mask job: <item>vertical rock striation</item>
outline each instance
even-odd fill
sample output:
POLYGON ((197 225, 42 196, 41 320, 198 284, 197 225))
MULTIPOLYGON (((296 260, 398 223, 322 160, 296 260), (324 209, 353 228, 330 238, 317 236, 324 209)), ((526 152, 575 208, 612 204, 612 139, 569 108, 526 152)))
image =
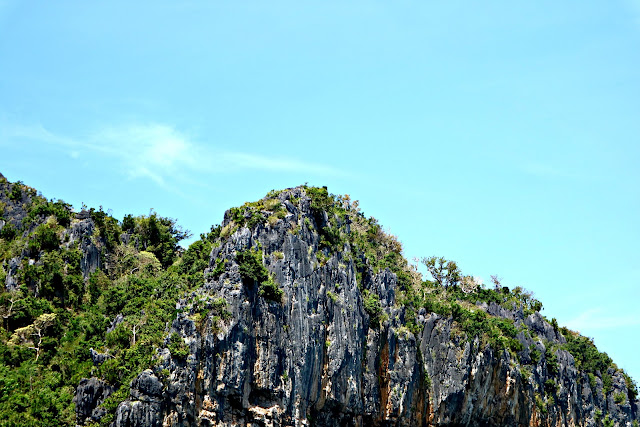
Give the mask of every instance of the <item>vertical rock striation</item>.
MULTIPOLYGON (((398 303, 399 277, 390 271, 371 268, 348 241, 333 249, 326 244, 328 225, 335 220, 345 233, 351 233, 350 217, 333 218, 326 212, 319 215, 303 186, 276 194, 281 210, 278 218, 252 223, 250 212, 227 211, 223 224, 223 240, 213 249, 204 285, 178 303, 178 315, 171 326, 165 348, 158 350, 155 369, 142 372, 132 383, 129 398, 118 406, 114 426, 205 426, 209 425, 318 426, 534 425, 539 426, 596 426, 605 418, 621 426, 631 426, 638 417, 638 401, 616 403, 615 394, 629 394, 623 375, 613 370, 609 374, 613 381, 606 394, 600 377, 591 378, 576 368, 575 360, 568 351, 561 349, 565 339, 538 312, 527 316, 521 309, 510 310, 494 303, 479 307, 490 315, 510 319, 530 332, 517 334, 523 348, 518 352, 496 349, 479 338, 468 340, 453 318, 421 310, 416 317, 420 329, 416 334, 406 327, 406 309, 398 303), (267 298, 263 284, 248 275, 238 259, 238 253, 256 253, 283 296, 267 298), (377 319, 367 307, 372 294, 382 310, 377 319), (186 357, 170 349, 175 338, 188 349, 186 357), (545 356, 552 347, 553 363, 545 356)), ((81 423, 93 409, 92 404, 82 406, 81 423)), ((86 385, 79 389, 78 402, 91 400, 82 398, 86 385)))

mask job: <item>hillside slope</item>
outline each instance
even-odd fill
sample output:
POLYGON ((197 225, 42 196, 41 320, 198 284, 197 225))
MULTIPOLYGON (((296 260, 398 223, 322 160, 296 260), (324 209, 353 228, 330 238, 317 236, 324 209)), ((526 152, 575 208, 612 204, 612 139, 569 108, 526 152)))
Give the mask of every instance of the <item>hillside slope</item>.
POLYGON ((213 249, 204 285, 179 304, 180 311, 171 328, 172 338, 189 349, 177 357, 170 347, 157 351, 155 369, 142 373, 132 385, 130 398, 118 406, 115 425, 336 425, 565 425, 630 424, 637 419, 637 394, 630 381, 589 340, 550 324, 535 309, 541 305, 521 290, 483 290, 464 280, 439 283, 422 282, 400 256, 400 246, 394 238, 383 233, 375 220, 365 218, 345 199, 329 196, 325 190, 301 187, 271 194, 262 201, 226 212, 219 244, 213 249))
POLYGON ((365 217, 350 198, 330 195, 324 188, 300 187, 270 193, 265 199, 226 211, 224 221, 183 252, 177 243, 187 235, 173 220, 152 213, 141 217, 126 216, 121 223, 99 209, 75 213, 64 201, 48 201, 21 183, 13 184, 0 177, 0 277, 5 285, 0 301, 4 320, 0 345, 0 425, 92 424, 125 426, 200 425, 540 425, 638 425, 638 394, 634 382, 589 340, 540 316, 541 303, 521 288, 485 288, 460 273, 455 263, 432 257, 423 260, 435 277, 425 281, 402 256, 399 241, 384 233, 375 219, 365 217))

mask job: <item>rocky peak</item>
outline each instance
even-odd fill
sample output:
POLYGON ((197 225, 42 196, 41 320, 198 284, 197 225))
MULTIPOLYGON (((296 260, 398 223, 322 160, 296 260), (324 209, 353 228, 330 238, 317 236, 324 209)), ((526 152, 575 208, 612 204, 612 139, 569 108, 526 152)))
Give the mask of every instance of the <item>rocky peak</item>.
POLYGON ((330 196, 325 188, 300 187, 270 193, 265 199, 226 211, 219 238, 213 247, 203 285, 180 301, 164 347, 156 353, 153 371, 144 371, 132 384, 129 398, 117 407, 115 426, 152 425, 475 425, 593 425, 604 419, 626 425, 637 419, 638 401, 621 402, 620 393, 631 394, 621 372, 613 370, 595 375, 579 370, 562 333, 514 295, 480 289, 471 295, 422 283, 403 257, 397 240, 383 233, 376 221, 361 214, 348 197, 330 196))

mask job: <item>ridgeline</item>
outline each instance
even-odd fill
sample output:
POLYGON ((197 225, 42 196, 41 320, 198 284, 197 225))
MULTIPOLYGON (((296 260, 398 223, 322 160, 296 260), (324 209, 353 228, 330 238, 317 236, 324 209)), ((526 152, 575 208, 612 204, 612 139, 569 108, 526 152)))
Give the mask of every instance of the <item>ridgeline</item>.
POLYGON ((222 222, 184 250, 178 243, 190 235, 173 220, 155 213, 117 220, 101 208, 76 211, 64 201, 47 199, 22 182, 10 183, 0 174, 0 314, 0 425, 203 426, 209 425, 314 426, 480 426, 503 425, 568 426, 638 426, 638 391, 633 380, 590 340, 540 315, 542 304, 524 289, 504 287, 497 278, 488 288, 463 273, 455 262, 432 256, 421 259, 431 276, 427 281, 402 255, 402 246, 396 238, 385 233, 376 219, 366 217, 349 197, 329 194, 327 189, 304 186, 269 193, 265 198, 227 211, 222 222))

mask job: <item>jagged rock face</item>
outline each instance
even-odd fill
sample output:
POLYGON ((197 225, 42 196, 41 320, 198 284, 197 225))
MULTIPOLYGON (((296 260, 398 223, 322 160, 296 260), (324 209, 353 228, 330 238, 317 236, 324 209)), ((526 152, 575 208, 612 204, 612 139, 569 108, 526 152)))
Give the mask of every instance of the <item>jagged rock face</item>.
POLYGON ((131 394, 132 400, 119 406, 116 415, 115 425, 133 425, 153 427, 158 427, 162 426, 162 418, 163 385, 159 380, 150 370, 146 370, 137 378, 133 381, 131 394))
MULTIPOLYGON (((586 376, 579 373, 569 352, 557 352, 558 389, 555 402, 546 402, 543 410, 536 401, 536 393, 550 376, 543 358, 527 376, 509 351, 497 352, 477 339, 471 342, 457 332, 454 320, 424 311, 418 318, 425 328, 416 336, 403 326, 403 309, 395 306, 397 277, 387 270, 365 276, 361 287, 377 294, 387 319, 379 326, 372 324, 364 307, 363 294, 358 285, 353 254, 349 246, 318 258, 320 239, 317 223, 303 189, 297 188, 278 195, 288 213, 277 223, 239 229, 213 251, 203 287, 178 304, 179 313, 170 330, 180 336, 190 351, 186 358, 173 357, 167 348, 158 351, 156 369, 143 372, 132 384, 130 398, 118 407, 114 426, 158 426, 255 425, 268 426, 313 425, 324 426, 347 425, 457 425, 480 426, 503 425, 596 425, 596 410, 606 411, 618 425, 630 425, 637 417, 638 402, 616 405, 611 393, 604 397, 600 382, 593 391, 586 376), (266 266, 284 293, 280 303, 260 297, 259 284, 242 278, 236 253, 260 246, 266 266), (230 317, 211 310, 208 317, 194 315, 223 297, 230 317), (226 260, 224 271, 219 276, 213 275, 221 260, 226 260), (295 228, 306 221, 314 226, 295 228)), ((545 344, 563 339, 539 314, 525 317, 522 311, 510 311, 498 306, 486 306, 488 313, 522 322, 538 335, 518 335, 525 348, 518 356, 523 361, 531 359, 530 346, 544 355, 545 344)), ((614 391, 627 392, 621 375, 613 372, 614 391)), ((228 212, 223 225, 232 221, 228 212)))
POLYGON ((76 390, 76 394, 73 401, 76 406, 76 412, 79 419, 90 421, 97 421, 105 414, 105 410, 100 407, 106 398, 113 392, 113 388, 104 382, 96 378, 91 378, 81 380, 76 390))
POLYGON ((27 217, 27 213, 25 206, 30 202, 31 198, 27 192, 21 192, 20 198, 14 198, 8 197, 13 187, 13 184, 5 180, 4 176, 0 175, 0 207, 2 205, 3 215, 8 221, 2 221, 2 227, 9 223, 17 228, 21 228, 22 220, 27 217))
MULTIPOLYGON (((104 253, 104 242, 102 238, 96 235, 95 230, 96 226, 88 211, 83 211, 75 215, 77 221, 73 221, 62 233, 63 246, 69 250, 76 242, 82 254, 81 269, 84 279, 88 279, 89 275, 102 267, 101 257, 104 253)), ((0 230, 7 226, 13 226, 19 235, 26 236, 47 219, 43 216, 39 217, 26 226, 22 223, 28 216, 27 208, 37 193, 34 189, 20 191, 20 197, 9 197, 15 184, 8 182, 0 173, 0 210, 4 219, 0 221, 0 230)), ((4 266, 6 271, 5 286, 6 290, 15 290, 18 286, 17 274, 23 259, 28 258, 30 263, 38 263, 39 254, 32 254, 25 248, 20 256, 14 257, 4 266)))
POLYGON ((78 248, 82 253, 82 257, 80 265, 83 276, 86 279, 94 272, 102 266, 100 249, 94 240, 98 241, 100 246, 104 246, 101 238, 95 236, 95 231, 96 227, 94 221, 90 218, 84 218, 71 224, 70 228, 67 231, 69 237, 69 241, 66 247, 70 247, 77 242, 78 248))
MULTIPOLYGON (((103 239, 95 235, 95 222, 91 219, 85 219, 78 221, 74 221, 68 228, 63 231, 63 240, 67 241, 62 245, 68 249, 77 244, 82 256, 80 262, 80 266, 84 279, 88 279, 91 274, 102 267, 102 257, 105 253, 103 239)), ((20 257, 11 258, 6 268, 5 288, 8 290, 16 289, 18 285, 17 275, 22 259, 29 258, 30 255, 25 248, 20 257)), ((28 259, 32 263, 37 263, 37 259, 28 259)))

